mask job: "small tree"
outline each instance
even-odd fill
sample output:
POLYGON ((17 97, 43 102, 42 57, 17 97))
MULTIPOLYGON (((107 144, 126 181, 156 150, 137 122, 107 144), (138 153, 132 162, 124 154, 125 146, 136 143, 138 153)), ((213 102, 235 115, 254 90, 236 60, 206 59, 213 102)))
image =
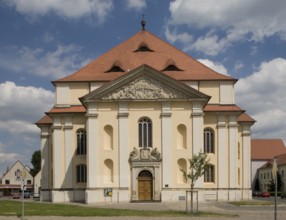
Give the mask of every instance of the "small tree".
POLYGON ((199 177, 203 176, 206 170, 210 164, 209 163, 209 159, 207 158, 207 154, 202 152, 197 153, 199 154, 194 154, 192 158, 188 160, 190 164, 189 168, 189 172, 185 172, 185 171, 181 169, 182 172, 185 179, 190 182, 191 186, 191 211, 193 214, 193 199, 194 185, 196 181, 197 181, 199 177))
POLYGON ((33 166, 33 170, 32 168, 30 172, 33 177, 40 171, 41 167, 41 152, 42 151, 38 150, 34 152, 31 159, 31 162, 33 166))
MULTIPOLYGON (((283 185, 282 177, 281 176, 278 172, 277 170, 277 191, 282 191, 283 185)), ((269 184, 267 184, 268 190, 270 192, 275 192, 275 183, 273 177, 269 182, 269 184)))
POLYGON ((260 187, 259 178, 256 178, 255 183, 254 190, 256 191, 260 191, 260 187))

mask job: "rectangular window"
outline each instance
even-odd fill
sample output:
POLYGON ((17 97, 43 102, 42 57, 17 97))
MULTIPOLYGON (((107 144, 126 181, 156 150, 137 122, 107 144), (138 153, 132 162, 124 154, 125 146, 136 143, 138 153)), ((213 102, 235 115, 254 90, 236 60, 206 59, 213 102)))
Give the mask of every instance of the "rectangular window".
POLYGON ((27 180, 27 184, 30 185, 32 184, 32 181, 31 180, 27 180))
POLYGON ((5 180, 5 184, 8 185, 10 184, 10 180, 5 180))
POLYGON ((212 165, 208 166, 208 167, 204 175, 204 182, 214 182, 214 167, 215 166, 212 165))
POLYGON ((77 169, 77 182, 80 183, 85 183, 87 180, 87 176, 86 165, 78 165, 76 171, 77 169))
POLYGON ((86 155, 86 131, 83 129, 79 129, 77 132, 77 154, 80 155, 86 155))

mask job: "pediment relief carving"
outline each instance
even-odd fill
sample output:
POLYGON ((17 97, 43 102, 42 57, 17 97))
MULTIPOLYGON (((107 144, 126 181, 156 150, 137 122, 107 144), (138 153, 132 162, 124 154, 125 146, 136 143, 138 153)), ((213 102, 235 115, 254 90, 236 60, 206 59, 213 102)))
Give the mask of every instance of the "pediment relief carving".
POLYGON ((131 152, 129 156, 129 160, 130 162, 137 161, 161 161, 161 156, 160 152, 158 152, 157 148, 148 148, 150 147, 144 148, 138 148, 134 147, 132 152, 131 152))
POLYGON ((184 99, 188 97, 184 94, 166 85, 161 82, 156 80, 149 77, 144 76, 140 78, 135 80, 127 85, 124 86, 117 90, 113 91, 102 97, 102 99, 107 100, 118 100, 122 99, 127 100, 136 100, 169 99, 184 99))

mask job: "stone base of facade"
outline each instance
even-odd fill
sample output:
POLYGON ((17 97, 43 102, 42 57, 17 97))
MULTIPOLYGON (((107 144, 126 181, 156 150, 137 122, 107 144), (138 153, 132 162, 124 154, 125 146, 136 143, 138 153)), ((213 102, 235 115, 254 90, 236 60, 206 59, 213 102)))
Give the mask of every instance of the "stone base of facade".
POLYGON ((51 191, 48 190, 46 191, 47 190, 43 191, 43 189, 40 193, 40 199, 41 201, 45 201, 50 202, 51 200, 51 191))
MULTIPOLYGON (((237 189, 215 189, 211 190, 193 190, 195 191, 193 194, 194 199, 200 201, 198 202, 217 201, 233 201, 248 200, 252 199, 252 193, 251 189, 243 189, 245 190, 237 189)), ((190 199, 191 197, 191 193, 189 189, 185 190, 177 189, 163 189, 161 193, 161 201, 164 202, 175 202, 183 200, 190 199)))
POLYGON ((129 189, 112 189, 112 191, 111 192, 107 191, 109 189, 87 189, 85 192, 85 202, 86 204, 95 203, 111 203, 126 202, 130 202, 130 196, 129 189))
POLYGON ((67 190, 49 190, 41 191, 41 201, 50 201, 55 203, 70 202, 84 202, 85 200, 85 191, 83 190, 76 190, 71 189, 67 190))
MULTIPOLYGON (((112 189, 112 191, 106 191, 107 189, 102 188, 98 189, 74 190, 50 190, 41 191, 41 201, 50 201, 55 203, 70 202, 83 202, 87 204, 98 203, 119 203, 130 202, 132 201, 131 196, 129 189, 112 189)), ((199 202, 216 201, 233 201, 248 200, 252 199, 252 193, 251 189, 215 189, 211 190, 196 190, 193 194, 195 202, 197 199, 199 202)), ((190 200, 191 196, 189 189, 162 189, 161 194, 161 198, 161 202, 174 202, 190 200)), ((160 200, 153 200, 156 201, 160 201, 160 200)))

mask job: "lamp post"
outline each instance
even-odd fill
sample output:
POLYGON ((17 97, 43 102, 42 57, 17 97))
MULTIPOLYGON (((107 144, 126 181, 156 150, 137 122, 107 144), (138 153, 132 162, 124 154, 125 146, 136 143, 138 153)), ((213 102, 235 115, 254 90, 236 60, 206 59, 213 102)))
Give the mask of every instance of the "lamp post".
POLYGON ((277 161, 276 156, 273 161, 272 169, 272 173, 275 185, 275 198, 274 213, 274 220, 277 220, 277 172, 278 170, 277 165, 277 161))
POLYGON ((21 219, 24 220, 24 193, 26 185, 25 182, 26 176, 27 174, 23 168, 22 172, 19 170, 17 170, 16 174, 17 178, 20 178, 21 179, 21 183, 22 199, 22 206, 21 219))

